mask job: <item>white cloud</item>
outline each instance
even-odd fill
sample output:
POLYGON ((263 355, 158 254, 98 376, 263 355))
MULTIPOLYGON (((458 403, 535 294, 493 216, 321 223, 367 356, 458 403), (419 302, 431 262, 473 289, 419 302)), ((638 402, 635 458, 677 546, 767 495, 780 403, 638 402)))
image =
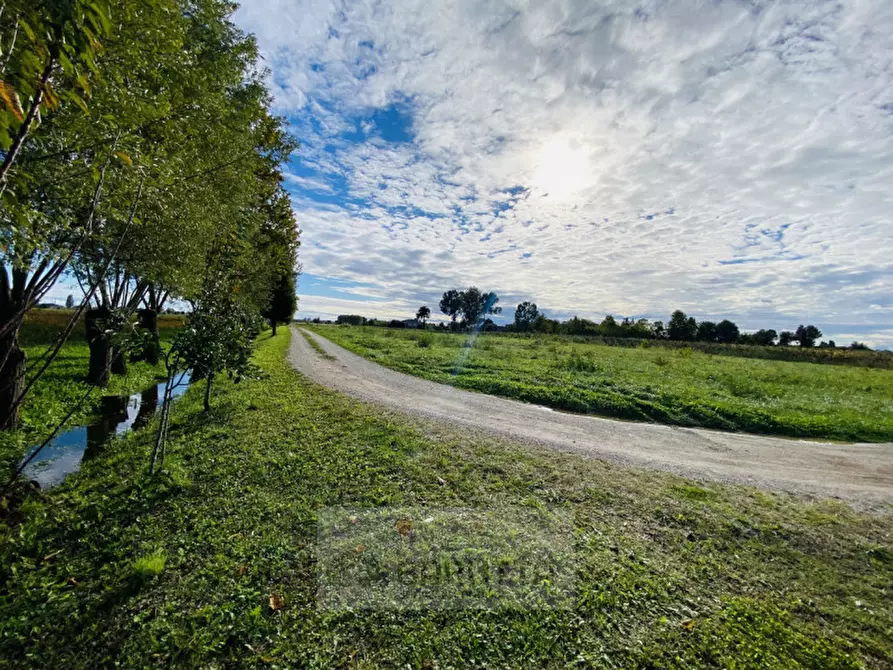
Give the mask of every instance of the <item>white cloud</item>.
POLYGON ((292 117, 303 145, 298 162, 316 175, 293 175, 293 198, 305 236, 302 256, 305 272, 374 284, 397 310, 433 300, 445 288, 474 284, 499 291, 505 305, 531 297, 549 312, 600 317, 604 313, 664 316, 678 306, 700 317, 730 316, 749 328, 817 322, 827 334, 872 331, 886 338, 893 301, 893 262, 889 255, 893 201, 893 5, 885 0, 735 1, 645 0, 636 7, 625 1, 481 2, 246 0, 236 19, 255 34, 272 70, 277 106, 292 117), (412 143, 346 140, 361 119, 397 100, 411 101, 412 143), (339 193, 346 188, 350 200, 320 205, 313 195, 339 193), (513 197, 504 190, 519 185, 530 190, 513 197))

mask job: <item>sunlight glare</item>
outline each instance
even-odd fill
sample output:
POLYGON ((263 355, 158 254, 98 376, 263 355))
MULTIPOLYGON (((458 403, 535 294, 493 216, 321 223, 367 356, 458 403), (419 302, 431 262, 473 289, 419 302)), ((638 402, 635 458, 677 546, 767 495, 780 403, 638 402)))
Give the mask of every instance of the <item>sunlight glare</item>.
POLYGON ((587 153, 583 148, 565 138, 554 138, 544 145, 540 150, 533 179, 533 185, 551 198, 561 201, 569 198, 589 186, 592 178, 591 167, 587 153))

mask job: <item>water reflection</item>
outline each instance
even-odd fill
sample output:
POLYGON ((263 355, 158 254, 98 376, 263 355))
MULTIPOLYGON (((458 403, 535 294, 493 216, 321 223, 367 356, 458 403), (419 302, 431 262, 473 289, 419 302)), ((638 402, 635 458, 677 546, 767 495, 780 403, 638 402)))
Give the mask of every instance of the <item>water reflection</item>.
MULTIPOLYGON (((106 396, 102 398, 98 412, 90 424, 78 426, 60 434, 37 455, 24 470, 24 477, 37 482, 43 488, 57 485, 70 474, 78 470, 82 461, 94 458, 100 454, 110 438, 146 426, 157 411, 165 394, 167 382, 161 382, 141 392, 128 396, 106 396)), ((185 394, 190 380, 188 372, 181 377, 177 376, 171 397, 175 399, 185 394)))

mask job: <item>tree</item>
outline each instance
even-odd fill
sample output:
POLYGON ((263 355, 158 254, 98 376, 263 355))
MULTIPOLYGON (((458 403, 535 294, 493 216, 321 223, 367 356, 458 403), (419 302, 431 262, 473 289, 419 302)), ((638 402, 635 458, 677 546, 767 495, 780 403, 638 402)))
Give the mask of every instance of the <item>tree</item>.
POLYGON ((865 344, 857 341, 853 341, 848 347, 852 350, 870 350, 870 348, 865 344))
POLYGON ((425 322, 430 318, 431 312, 430 308, 426 306, 420 306, 416 313, 415 319, 419 322, 424 326, 425 322))
POLYGON ((805 326, 801 324, 798 327, 795 333, 795 339, 801 347, 813 347, 818 339, 822 337, 822 332, 815 326, 810 324, 805 326))
POLYGON ((274 337, 277 333, 277 324, 281 323, 286 324, 291 322, 297 309, 297 302, 296 287, 297 275, 293 270, 282 274, 272 288, 271 295, 268 307, 262 312, 262 316, 270 321, 274 337))
POLYGON ((75 307, 74 296, 71 294, 69 294, 66 299, 65 303, 65 307, 69 309, 71 309, 75 307))
POLYGON ((496 306, 499 300, 498 296, 492 292, 482 292, 476 287, 473 286, 460 293, 461 309, 464 324, 468 327, 474 328, 479 327, 484 317, 501 313, 501 307, 496 306))
POLYGON ((773 346, 778 336, 777 332, 773 329, 761 329, 752 334, 751 338, 754 344, 761 346, 773 346))
MULTIPOLYGON (((9 41, 2 46, 3 60, 0 78, 3 82, 2 109, 0 113, 0 142, 4 155, 0 169, 1 195, 5 194, 11 171, 28 137, 41 123, 41 116, 56 110, 64 103, 72 103, 83 110, 87 109, 84 99, 90 92, 89 73, 96 70, 98 56, 102 49, 102 41, 111 31, 108 3, 102 1, 76 0, 28 0, 14 1, 4 5, 0 20, 0 33, 9 41)), ((15 198, 15 187, 10 190, 15 198)))
POLYGON ((230 284, 235 278, 227 273, 213 272, 209 274, 203 294, 193 303, 193 309, 183 330, 178 334, 164 359, 167 370, 167 380, 160 419, 153 448, 150 455, 150 475, 163 468, 169 424, 172 391, 181 381, 186 371, 191 370, 193 380, 205 380, 204 411, 210 411, 212 383, 216 374, 224 372, 237 383, 244 377, 258 377, 260 372, 251 362, 252 345, 260 330, 258 314, 238 298, 237 284, 230 284))
POLYGON ((727 319, 719 322, 716 327, 716 340, 721 343, 734 343, 738 341, 740 337, 740 332, 738 326, 733 322, 727 319))
POLYGON ((702 321, 698 323, 696 339, 700 341, 713 342, 717 340, 717 323, 710 321, 702 321))
POLYGON ((796 340, 796 334, 790 331, 782 331, 779 335, 779 346, 787 346, 796 340))
MULTIPOLYGON (((284 122, 270 113, 271 102, 253 38, 242 33, 230 20, 235 4, 221 0, 118 0, 112 22, 108 21, 105 0, 9 0, 0 13, 3 93, 0 103, 0 149, 4 149, 0 219, 0 376, 8 381, 0 392, 0 424, 14 427, 18 408, 30 387, 56 355, 84 309, 93 308, 87 321, 93 356, 92 377, 101 384, 116 361, 122 369, 124 348, 136 333, 133 318, 138 307, 158 312, 168 295, 194 300, 204 285, 208 252, 223 238, 236 240, 248 253, 239 254, 240 287, 255 310, 281 267, 277 229, 285 229, 268 213, 275 208, 288 208, 280 167, 297 144, 284 130, 284 122), (23 318, 64 273, 74 270, 86 295, 47 358, 25 378, 25 360, 17 339, 23 318)), ((141 311, 140 320, 154 338, 151 314, 141 311)), ((289 249, 296 247, 296 233, 285 231, 289 249)))
POLYGON ((452 324, 455 324, 457 318, 463 307, 463 293, 457 290, 453 289, 445 291, 439 304, 441 312, 450 317, 452 324))
POLYGON ((519 304, 515 310, 514 321, 515 329, 521 332, 532 330, 542 316, 536 304, 531 302, 526 301, 519 304))
POLYGON ((697 333, 697 325, 696 320, 692 317, 688 317, 682 310, 675 310, 672 315, 667 327, 667 332, 670 340, 690 341, 695 340, 697 333))

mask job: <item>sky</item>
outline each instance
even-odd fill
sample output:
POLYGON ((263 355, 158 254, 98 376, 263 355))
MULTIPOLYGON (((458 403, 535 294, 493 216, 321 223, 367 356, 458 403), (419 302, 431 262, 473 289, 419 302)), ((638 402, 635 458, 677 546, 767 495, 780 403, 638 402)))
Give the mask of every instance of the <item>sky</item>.
POLYGON ((409 318, 425 303, 437 314, 442 291, 474 285, 497 294, 509 320, 518 302, 531 299, 549 316, 666 318, 677 307, 699 319, 733 318, 744 330, 814 323, 839 344, 857 339, 875 346, 893 347, 893 4, 888 0, 647 0, 513 1, 391 0, 244 0, 234 20, 257 37, 278 112, 303 144, 289 164, 286 181, 302 234, 299 316, 331 318, 347 312, 382 318, 409 318))

